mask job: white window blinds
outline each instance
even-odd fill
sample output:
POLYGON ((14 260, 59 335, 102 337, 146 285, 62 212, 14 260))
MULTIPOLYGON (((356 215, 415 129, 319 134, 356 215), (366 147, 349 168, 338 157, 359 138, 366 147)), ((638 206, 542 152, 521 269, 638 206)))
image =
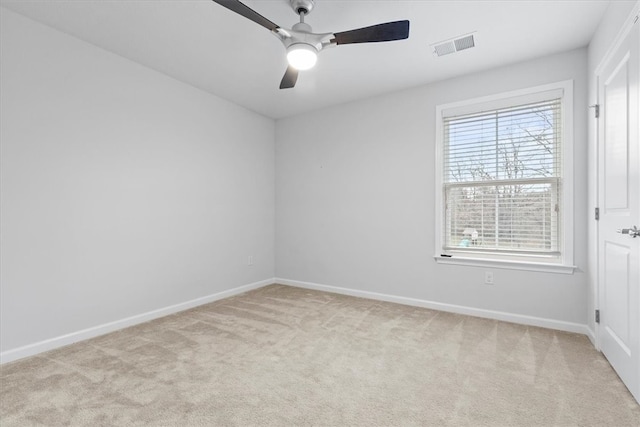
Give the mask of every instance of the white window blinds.
POLYGON ((561 214, 562 159, 561 97, 477 113, 443 118, 443 188, 444 206, 443 249, 488 252, 500 252, 547 255, 559 255, 561 214))

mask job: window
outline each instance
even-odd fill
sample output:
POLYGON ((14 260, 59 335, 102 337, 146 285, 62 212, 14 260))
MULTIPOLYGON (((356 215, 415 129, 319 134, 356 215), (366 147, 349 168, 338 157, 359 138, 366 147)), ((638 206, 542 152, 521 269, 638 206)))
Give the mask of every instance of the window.
POLYGON ((571 173, 572 82, 566 82, 460 103, 438 106, 437 111, 438 174, 436 191, 439 203, 436 257, 438 262, 484 265, 497 263, 507 267, 572 272, 572 235, 570 227, 566 227, 573 215, 569 190, 572 186, 571 173))

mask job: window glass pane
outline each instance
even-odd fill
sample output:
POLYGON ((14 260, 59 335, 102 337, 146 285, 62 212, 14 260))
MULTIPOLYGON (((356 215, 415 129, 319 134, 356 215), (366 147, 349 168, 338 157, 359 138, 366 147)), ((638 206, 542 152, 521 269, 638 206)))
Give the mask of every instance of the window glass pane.
POLYGON ((461 182, 529 178, 559 176, 560 155, 559 157, 561 128, 559 123, 560 99, 527 106, 522 106, 469 116, 445 119, 444 182, 461 182))
POLYGON ((444 120, 444 167, 445 227, 443 231, 445 249, 482 250, 549 254, 558 252, 558 229, 560 205, 559 192, 561 173, 561 133, 560 119, 561 99, 548 101, 457 117, 449 117, 444 120))
POLYGON ((557 239, 553 238, 556 233, 557 213, 555 208, 557 196, 557 186, 551 182, 544 183, 490 186, 453 186, 447 190, 447 218, 450 228, 446 234, 446 247, 451 248, 472 248, 498 250, 530 251, 539 252, 557 251, 557 239))

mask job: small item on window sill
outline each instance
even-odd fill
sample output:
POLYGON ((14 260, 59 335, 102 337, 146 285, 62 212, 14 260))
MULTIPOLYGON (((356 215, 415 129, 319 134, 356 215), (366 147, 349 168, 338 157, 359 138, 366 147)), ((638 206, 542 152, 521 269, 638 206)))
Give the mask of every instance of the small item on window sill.
POLYGON ((442 254, 439 256, 449 258, 453 256, 451 255, 446 254, 442 254))

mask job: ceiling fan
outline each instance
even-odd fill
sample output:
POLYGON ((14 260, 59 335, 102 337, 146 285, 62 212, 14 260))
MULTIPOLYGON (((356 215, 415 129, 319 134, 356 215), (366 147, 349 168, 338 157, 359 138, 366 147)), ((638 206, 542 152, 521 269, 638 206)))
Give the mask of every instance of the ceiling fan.
POLYGON ((309 14, 314 6, 316 0, 289 0, 290 4, 294 11, 299 16, 300 22, 293 25, 292 29, 282 28, 264 17, 238 0, 212 0, 222 6, 270 30, 284 45, 287 51, 288 67, 280 84, 280 89, 294 88, 298 77, 298 71, 312 68, 316 62, 318 53, 325 48, 338 45, 359 43, 382 42, 407 39, 409 35, 409 20, 389 22, 343 32, 333 33, 313 33, 311 26, 304 22, 305 16, 309 14))

